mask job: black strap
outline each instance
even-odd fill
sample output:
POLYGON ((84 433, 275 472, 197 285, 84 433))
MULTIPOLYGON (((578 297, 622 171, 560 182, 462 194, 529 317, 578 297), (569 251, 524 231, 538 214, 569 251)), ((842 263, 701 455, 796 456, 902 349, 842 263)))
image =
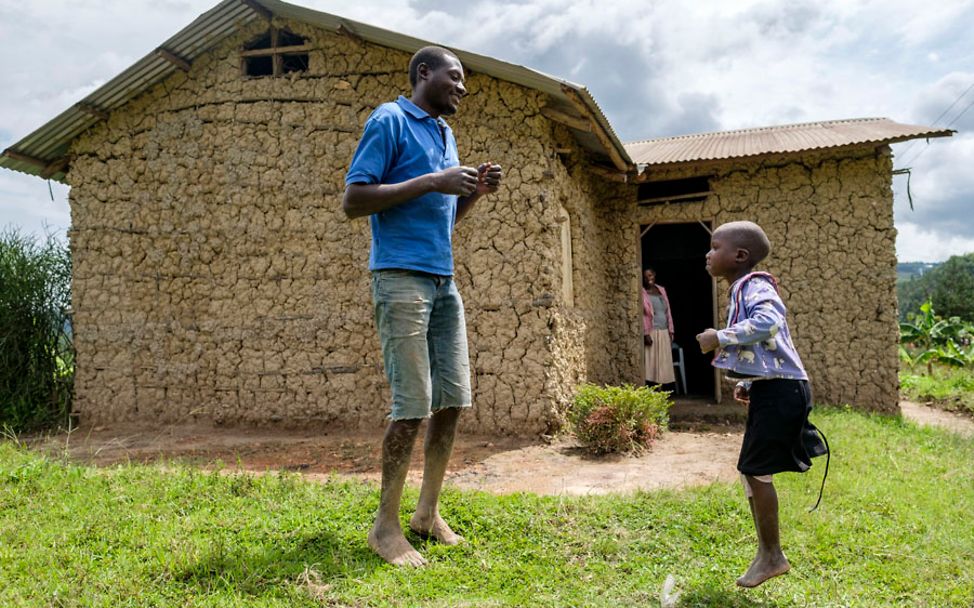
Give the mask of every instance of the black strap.
POLYGON ((816 503, 808 512, 812 512, 816 510, 820 504, 823 495, 825 483, 827 478, 829 467, 831 451, 824 433, 820 429, 816 428, 816 431, 820 436, 825 444, 827 459, 819 494, 816 503))

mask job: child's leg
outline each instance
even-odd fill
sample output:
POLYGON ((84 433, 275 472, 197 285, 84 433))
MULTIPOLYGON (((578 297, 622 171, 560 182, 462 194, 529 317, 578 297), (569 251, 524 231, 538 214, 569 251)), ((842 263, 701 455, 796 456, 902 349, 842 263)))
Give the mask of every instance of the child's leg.
POLYGON ((737 579, 737 584, 744 587, 754 587, 773 577, 787 572, 790 566, 781 549, 780 544, 778 517, 778 502, 777 495, 770 476, 744 476, 745 491, 748 496, 758 538, 758 552, 746 573, 737 579))

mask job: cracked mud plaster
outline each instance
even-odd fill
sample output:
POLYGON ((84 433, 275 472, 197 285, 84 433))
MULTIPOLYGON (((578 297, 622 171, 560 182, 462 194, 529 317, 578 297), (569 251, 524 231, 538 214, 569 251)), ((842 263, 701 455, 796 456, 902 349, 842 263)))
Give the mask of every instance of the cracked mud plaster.
MULTIPOLYGON (((763 227, 772 242, 772 253, 761 266, 779 278, 795 344, 812 380, 814 398, 818 403, 849 404, 862 409, 897 412, 898 327, 895 287, 895 230, 893 224, 891 179, 892 161, 888 146, 879 148, 865 147, 827 154, 811 153, 798 160, 780 157, 699 165, 689 172, 676 170, 657 172, 659 179, 671 179, 693 175, 712 175, 710 196, 703 202, 643 208, 638 212, 638 223, 708 220, 716 225, 735 220, 753 220, 763 227)), ((718 307, 721 325, 726 323, 727 284, 718 282, 718 307)), ((724 385, 725 399, 730 397, 730 385, 724 385)))
MULTIPOLYGON (((241 78, 238 49, 262 30, 256 23, 114 113, 73 142, 70 173, 75 328, 77 352, 76 406, 83 423, 141 420, 164 423, 198 420, 227 424, 338 425, 371 429, 385 424, 390 399, 373 320, 368 270, 369 230, 366 220, 347 220, 341 210, 343 178, 365 120, 374 107, 408 91, 407 53, 361 42, 295 22, 280 22, 312 43, 309 72, 278 78, 241 78)), ((464 163, 499 162, 506 172, 501 191, 481 201, 454 232, 456 279, 466 305, 474 406, 460 422, 469 431, 525 435, 549 432, 561 425, 574 387, 580 382, 639 383, 641 360, 636 225, 654 220, 753 219, 763 224, 777 247, 767 268, 782 277, 800 351, 814 377, 818 399, 881 409, 894 408, 896 367, 893 233, 888 155, 872 155, 775 166, 755 162, 719 169, 714 196, 702 204, 636 210, 634 187, 607 182, 587 172, 585 155, 567 129, 541 116, 545 95, 476 72, 468 75, 468 96, 451 121, 464 163), (562 240, 570 233, 570 263, 566 263, 562 240)))
MULTIPOLYGON (((389 395, 373 320, 368 271, 369 223, 345 218, 341 210, 344 175, 366 118, 375 106, 408 91, 407 54, 292 22, 279 22, 312 43, 309 72, 280 78, 241 78, 238 48, 262 30, 257 23, 120 109, 74 141, 70 174, 75 325, 77 341, 76 407, 84 423, 142 420, 164 423, 197 420, 228 424, 326 424, 373 428, 386 422, 389 395)), ((620 368, 638 369, 634 358, 619 366, 614 347, 627 331, 633 309, 612 310, 605 298, 624 283, 617 270, 629 252, 612 235, 632 196, 603 185, 584 170, 583 154, 567 130, 541 116, 545 95, 473 72, 460 113, 450 119, 465 164, 501 163, 506 173, 501 191, 480 202, 455 232, 456 279, 466 304, 475 406, 461 422, 470 431, 531 435, 559 426, 573 386, 581 380, 617 381, 620 368), (566 306, 563 286, 561 209, 570 213, 575 251, 575 306, 566 306)))

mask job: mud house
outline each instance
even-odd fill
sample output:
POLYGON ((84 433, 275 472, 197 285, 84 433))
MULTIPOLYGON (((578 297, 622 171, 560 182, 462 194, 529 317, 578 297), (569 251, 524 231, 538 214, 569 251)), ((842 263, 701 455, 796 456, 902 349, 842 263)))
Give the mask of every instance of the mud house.
MULTIPOLYGON (((344 173, 370 109, 408 90, 405 67, 412 52, 427 42, 275 0, 225 0, 114 79, 3 152, 0 166, 70 183, 74 323, 77 352, 76 410, 84 423, 127 421, 380 425, 388 396, 371 316, 367 267, 369 224, 345 219, 340 209, 344 173)), ((496 160, 507 167, 506 185, 457 228, 457 277, 466 300, 476 407, 465 422, 469 430, 533 435, 558 426, 575 384, 641 382, 639 266, 652 262, 672 296, 691 394, 721 398, 720 380, 691 346, 693 333, 721 321, 726 297, 702 269, 711 226, 747 217, 764 224, 777 246, 769 269, 783 277, 797 341, 815 381, 818 400, 886 411, 896 409, 896 317, 890 142, 950 134, 875 118, 621 143, 591 95, 583 87, 489 57, 457 51, 468 71, 469 96, 453 121, 462 158, 496 160)))

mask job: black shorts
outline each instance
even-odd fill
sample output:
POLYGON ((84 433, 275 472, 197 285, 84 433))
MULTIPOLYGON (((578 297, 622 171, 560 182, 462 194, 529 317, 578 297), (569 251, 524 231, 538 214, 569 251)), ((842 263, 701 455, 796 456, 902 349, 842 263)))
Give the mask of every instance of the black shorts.
POLYGON ((809 470, 815 446, 810 446, 807 437, 817 437, 808 417, 812 407, 811 385, 805 380, 769 379, 754 381, 751 386, 746 427, 738 463, 738 470, 745 475, 768 475, 787 471, 802 472, 809 470))

